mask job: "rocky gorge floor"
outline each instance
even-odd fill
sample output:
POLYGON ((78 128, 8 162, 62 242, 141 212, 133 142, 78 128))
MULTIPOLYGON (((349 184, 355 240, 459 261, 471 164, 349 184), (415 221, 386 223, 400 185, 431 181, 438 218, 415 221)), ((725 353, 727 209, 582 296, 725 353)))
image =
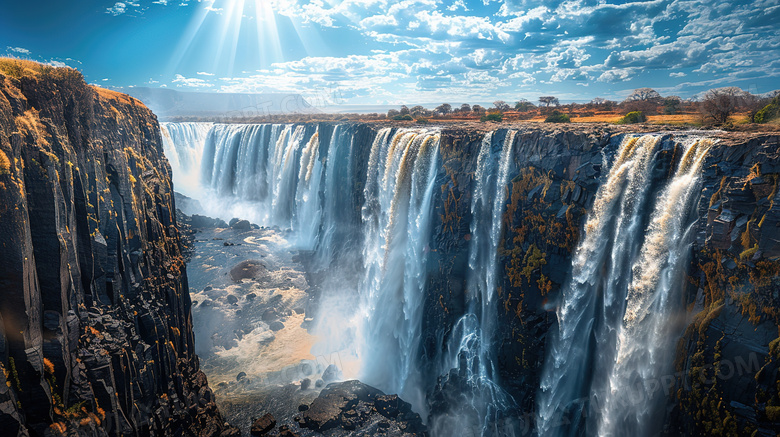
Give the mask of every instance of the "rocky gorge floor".
MULTIPOLYGON (((309 331, 312 325, 315 302, 298 252, 290 249, 287 231, 276 228, 262 227, 237 218, 228 222, 196 214, 188 215, 180 210, 179 216, 190 251, 188 269, 196 345, 202 368, 211 381, 220 408, 228 422, 241 429, 243 435, 311 436, 322 435, 425 435, 426 429, 419 414, 412 412, 410 405, 394 395, 389 395, 355 380, 343 382, 342 368, 350 364, 341 362, 339 354, 316 356, 310 351, 317 340, 309 331)), ((191 212, 197 210, 197 203, 177 194, 177 202, 191 212)))

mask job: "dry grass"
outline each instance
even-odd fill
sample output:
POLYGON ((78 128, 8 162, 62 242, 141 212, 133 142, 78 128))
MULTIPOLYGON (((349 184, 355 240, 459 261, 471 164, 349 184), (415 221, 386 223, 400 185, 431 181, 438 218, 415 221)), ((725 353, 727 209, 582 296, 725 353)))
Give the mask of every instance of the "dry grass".
POLYGON ((48 140, 49 134, 45 127, 41 122, 38 111, 34 109, 26 110, 22 115, 15 117, 15 123, 18 130, 32 137, 41 145, 47 147, 51 144, 48 140))
POLYGON ((653 124, 680 125, 701 125, 701 116, 698 114, 676 114, 674 115, 652 115, 647 117, 648 123, 653 124))
POLYGON ((26 77, 39 77, 54 80, 60 82, 75 84, 84 84, 84 80, 82 75, 79 71, 69 67, 55 67, 33 61, 13 58, 6 58, 0 57, 0 73, 19 79, 26 77))
POLYGON ((605 113, 591 116, 581 117, 576 116, 572 118, 572 122, 579 123, 615 123, 621 119, 621 115, 613 113, 605 113))
POLYGON ((108 100, 113 100, 124 104, 137 105, 142 105, 142 103, 134 98, 126 94, 104 88, 97 86, 92 86, 93 89, 102 97, 108 100))
POLYGON ((11 58, 0 58, 0 71, 4 74, 15 78, 19 78, 27 76, 39 76, 44 70, 44 68, 53 68, 33 61, 11 58))

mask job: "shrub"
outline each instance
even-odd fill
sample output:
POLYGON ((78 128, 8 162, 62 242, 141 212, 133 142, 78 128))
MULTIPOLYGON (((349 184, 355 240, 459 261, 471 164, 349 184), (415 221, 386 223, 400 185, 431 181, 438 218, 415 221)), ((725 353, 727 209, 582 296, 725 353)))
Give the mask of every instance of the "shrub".
POLYGON ((566 123, 570 122, 570 116, 561 112, 557 110, 554 110, 546 117, 545 122, 552 123, 566 123))
POLYGON ((398 115, 394 117, 393 116, 393 120, 400 121, 411 121, 413 120, 412 116, 408 114, 403 114, 405 115, 398 115))
POLYGON ((618 121, 618 124, 633 124, 645 122, 647 120, 643 112, 639 111, 633 111, 628 113, 618 121))
POLYGON ((756 123, 765 123, 777 118, 780 117, 780 96, 773 98, 772 102, 767 105, 763 108, 759 110, 756 114, 754 119, 756 123))
POLYGON ((416 118, 416 123, 421 124, 425 124, 429 123, 429 120, 425 118, 418 118, 417 120, 416 118))
POLYGON ((492 121, 499 122, 503 121, 503 114, 500 112, 491 112, 481 117, 480 120, 482 122, 492 121))

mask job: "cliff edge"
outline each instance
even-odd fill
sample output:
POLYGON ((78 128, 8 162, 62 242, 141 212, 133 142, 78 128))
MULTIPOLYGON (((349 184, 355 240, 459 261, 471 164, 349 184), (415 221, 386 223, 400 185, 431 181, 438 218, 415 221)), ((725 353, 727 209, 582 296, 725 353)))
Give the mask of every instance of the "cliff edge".
POLYGON ((44 66, 32 62, 4 59, 0 63, 0 304, 0 428, 8 435, 130 435, 168 434, 206 436, 231 435, 237 432, 225 424, 195 354, 186 271, 176 219, 170 167, 163 153, 156 116, 137 100, 116 92, 88 86, 76 70, 44 66))

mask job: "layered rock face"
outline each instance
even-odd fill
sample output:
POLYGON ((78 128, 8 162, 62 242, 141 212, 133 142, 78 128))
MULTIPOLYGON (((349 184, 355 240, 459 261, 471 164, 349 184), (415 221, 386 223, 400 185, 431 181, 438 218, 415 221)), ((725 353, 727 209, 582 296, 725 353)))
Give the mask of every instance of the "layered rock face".
POLYGON ((170 168, 163 154, 157 118, 139 102, 124 95, 86 85, 78 72, 20 63, 10 73, 0 74, 0 359, 0 427, 4 435, 229 435, 234 431, 222 420, 194 351, 187 278, 176 221, 170 168))

